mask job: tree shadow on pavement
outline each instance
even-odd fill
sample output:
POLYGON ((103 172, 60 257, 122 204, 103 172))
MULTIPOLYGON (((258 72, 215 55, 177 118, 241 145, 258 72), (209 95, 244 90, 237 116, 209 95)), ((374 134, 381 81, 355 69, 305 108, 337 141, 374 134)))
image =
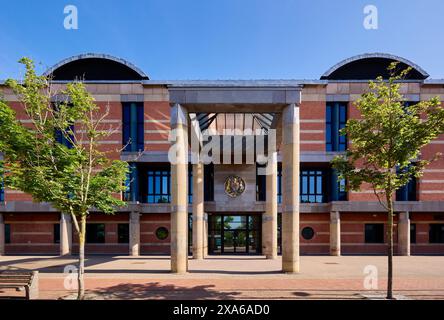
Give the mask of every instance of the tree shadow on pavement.
POLYGON ((144 299, 173 300, 201 299, 220 300, 218 299, 226 300, 235 299, 241 292, 221 292, 210 289, 216 287, 213 285, 201 285, 190 287, 177 286, 172 284, 163 285, 159 282, 151 282, 153 283, 137 284, 125 283, 110 287, 88 290, 86 295, 87 299, 98 299, 96 300, 109 299, 123 300, 144 299))

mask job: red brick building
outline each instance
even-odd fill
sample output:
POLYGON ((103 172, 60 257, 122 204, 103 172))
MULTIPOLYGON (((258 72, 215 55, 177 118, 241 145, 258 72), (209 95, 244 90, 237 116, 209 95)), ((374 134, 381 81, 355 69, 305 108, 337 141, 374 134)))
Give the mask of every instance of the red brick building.
MULTIPOLYGON (((402 92, 410 104, 436 96, 444 98, 444 81, 428 79, 428 74, 417 65, 403 58, 385 54, 367 54, 350 58, 335 65, 317 80, 221 81, 154 81, 129 62, 111 56, 87 54, 66 59, 50 69, 56 87, 61 88, 78 76, 84 76, 87 88, 102 109, 109 105, 111 111, 105 122, 116 125, 119 129, 103 143, 103 148, 116 151, 131 140, 123 152, 114 152, 110 156, 130 162, 132 170, 127 193, 122 195, 129 205, 111 216, 93 212, 88 221, 86 253, 91 254, 169 254, 172 237, 171 222, 171 167, 168 159, 171 108, 180 101, 184 105, 188 105, 201 129, 235 128, 240 122, 253 128, 280 127, 278 113, 260 107, 255 110, 254 101, 271 99, 266 106, 281 104, 281 99, 297 105, 300 140, 299 148, 300 178, 299 182, 300 222, 298 234, 301 254, 386 254, 386 217, 370 188, 346 193, 329 163, 332 158, 346 149, 347 140, 337 134, 348 118, 360 116, 352 103, 368 88, 368 80, 385 74, 387 65, 395 60, 414 69, 402 85, 402 92), (221 104, 218 99, 222 99, 225 108, 218 110, 221 104), (209 100, 201 104, 190 101, 209 100), (135 157, 142 150, 142 156, 135 157)), ((269 235, 265 232, 267 217, 267 180, 260 177, 255 164, 207 164, 203 170, 204 198, 204 216, 200 240, 201 254, 270 254, 270 246, 281 246, 281 198, 284 191, 280 164, 276 173, 278 210, 277 230, 269 235), (245 191, 234 199, 225 193, 224 182, 232 175, 242 177, 245 191)), ((0 216, 0 255, 31 254, 65 254, 77 251, 77 241, 69 218, 44 203, 34 203, 29 195, 5 188, 1 193, 0 216)), ((444 159, 440 159, 427 168, 423 177, 397 192, 395 207, 395 251, 399 254, 444 254, 444 159)), ((193 233, 192 213, 193 209, 193 171, 190 165, 188 186, 189 212, 188 236, 189 250, 192 253, 193 233)), ((17 113, 20 120, 27 121, 19 102, 10 90, 0 83, 0 92, 17 113)), ((424 158, 444 149, 444 137, 440 137, 421 151, 424 158)), ((282 153, 278 152, 277 161, 281 161, 282 153)), ((285 136, 285 122, 282 129, 285 136)))

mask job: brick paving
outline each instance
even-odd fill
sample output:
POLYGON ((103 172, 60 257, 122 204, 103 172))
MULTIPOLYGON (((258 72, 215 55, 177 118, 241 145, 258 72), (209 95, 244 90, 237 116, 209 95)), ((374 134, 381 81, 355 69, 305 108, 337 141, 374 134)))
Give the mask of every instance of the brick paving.
MULTIPOLYGON (((139 257, 117 256, 91 256, 86 260, 86 286, 88 298, 95 299, 363 299, 365 295, 375 295, 383 292, 386 284, 386 257, 378 256, 346 256, 340 257, 318 256, 301 256, 301 273, 294 275, 280 273, 280 259, 272 261, 261 257, 242 256, 210 257, 203 261, 189 260, 189 273, 182 275, 169 274, 169 256, 145 256, 139 257), (368 265, 374 265, 378 273, 378 289, 368 291, 364 287, 364 268, 368 265)), ((395 277, 394 287, 397 295, 402 295, 409 299, 444 299, 444 256, 413 256, 411 257, 394 257, 395 277)), ((71 282, 69 274, 63 272, 66 266, 76 264, 76 258, 19 256, 0 257, 0 270, 11 269, 40 270, 40 298, 47 299, 69 298, 75 291, 69 289, 75 280, 71 282)))

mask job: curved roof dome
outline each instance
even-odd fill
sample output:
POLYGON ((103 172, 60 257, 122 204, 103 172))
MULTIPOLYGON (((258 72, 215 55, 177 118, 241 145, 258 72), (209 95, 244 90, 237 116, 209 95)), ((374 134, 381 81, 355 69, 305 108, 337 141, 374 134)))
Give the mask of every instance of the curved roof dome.
POLYGON ((55 65, 46 71, 43 75, 52 75, 54 80, 69 81, 77 79, 82 79, 87 81, 94 80, 120 80, 124 81, 137 80, 143 80, 148 79, 147 75, 138 68, 126 60, 105 54, 97 54, 89 53, 75 56, 65 59, 55 65))
POLYGON ((398 67, 401 71, 410 66, 412 69, 406 77, 409 80, 424 80, 430 75, 416 64, 408 60, 398 56, 382 53, 367 53, 369 54, 358 55, 344 60, 335 65, 321 76, 321 80, 366 80, 375 79, 379 76, 386 78, 390 78, 387 69, 391 62, 398 61, 399 63, 398 67))

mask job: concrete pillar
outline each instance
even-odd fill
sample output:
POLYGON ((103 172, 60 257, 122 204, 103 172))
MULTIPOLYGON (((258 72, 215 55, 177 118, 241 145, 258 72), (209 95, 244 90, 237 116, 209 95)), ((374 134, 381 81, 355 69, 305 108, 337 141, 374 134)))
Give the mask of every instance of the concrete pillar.
POLYGON ((269 158, 268 169, 269 171, 266 177, 266 206, 262 221, 262 243, 263 253, 267 259, 276 259, 277 257, 277 218, 278 214, 277 193, 277 152, 273 152, 269 158))
POLYGON ((409 212, 401 212, 400 214, 399 212, 398 223, 398 251, 399 255, 406 256, 410 256, 410 225, 409 212))
POLYGON ((203 244, 204 242, 203 251, 203 255, 204 259, 207 258, 208 254, 208 214, 206 213, 204 213, 203 233, 203 244))
POLYGON ((193 250, 193 259, 203 259, 204 255, 203 253, 204 247, 204 187, 203 185, 204 181, 203 176, 204 174, 203 165, 200 161, 196 164, 193 164, 193 206, 192 212, 193 216, 192 220, 193 226, 192 230, 193 234, 192 238, 193 242, 192 246, 193 250))
POLYGON ((282 271, 289 273, 295 273, 299 272, 299 197, 299 167, 300 163, 299 150, 299 107, 295 104, 290 104, 284 108, 282 118, 282 212, 282 271))
POLYGON ((72 254, 72 222, 71 215, 67 213, 61 213, 61 217, 59 227, 60 225, 60 254, 61 256, 70 255, 72 254))
POLYGON ((4 214, 0 213, 0 256, 4 255, 5 253, 5 227, 3 215, 4 214))
POLYGON ((340 213, 336 211, 332 211, 331 213, 330 211, 330 255, 333 256, 340 256, 341 254, 341 236, 340 217, 340 213))
POLYGON ((176 152, 170 152, 171 170, 171 271, 175 273, 186 273, 188 265, 188 231, 188 171, 188 114, 186 108, 176 103, 171 109, 172 150, 176 152))
POLYGON ((130 214, 129 225, 129 255, 132 256, 139 256, 140 254, 140 213, 138 212, 131 212, 130 214))

